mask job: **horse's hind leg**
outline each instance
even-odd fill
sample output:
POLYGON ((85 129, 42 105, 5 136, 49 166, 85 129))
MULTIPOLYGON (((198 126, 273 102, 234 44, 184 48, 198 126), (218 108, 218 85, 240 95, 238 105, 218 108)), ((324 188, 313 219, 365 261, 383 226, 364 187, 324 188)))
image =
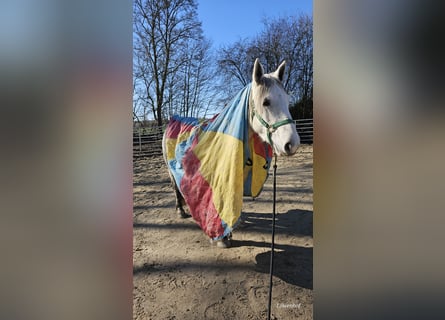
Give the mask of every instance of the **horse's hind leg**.
MULTIPOLYGON (((176 205, 176 212, 183 218, 187 218, 191 216, 184 211, 183 207, 185 203, 184 199, 178 188, 175 180, 169 168, 168 172, 172 183, 172 185, 175 191, 176 205)), ((169 167, 167 159, 167 155, 166 136, 167 131, 165 131, 163 137, 162 143, 163 157, 167 167, 169 167)))
POLYGON ((183 207, 185 204, 184 198, 183 197, 177 186, 175 181, 172 178, 173 184, 173 186, 175 190, 176 202, 176 210, 177 214, 179 214, 181 218, 186 218, 190 217, 190 215, 186 213, 183 207))

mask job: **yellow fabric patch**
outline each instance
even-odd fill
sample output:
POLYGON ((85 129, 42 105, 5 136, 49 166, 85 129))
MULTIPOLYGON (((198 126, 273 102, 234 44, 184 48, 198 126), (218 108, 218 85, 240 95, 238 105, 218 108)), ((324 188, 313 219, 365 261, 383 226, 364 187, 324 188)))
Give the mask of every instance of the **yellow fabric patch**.
POLYGON ((176 145, 179 144, 188 139, 193 131, 194 130, 186 132, 185 132, 179 135, 177 139, 167 138, 166 141, 166 146, 167 160, 169 161, 175 158, 175 153, 176 145))
POLYGON ((238 219, 242 210, 243 182, 239 177, 243 176, 243 166, 244 162, 243 145, 242 141, 230 135, 219 132, 206 132, 200 136, 200 140, 193 151, 201 162, 200 171, 202 175, 212 188, 213 200, 214 205, 221 219, 227 223, 229 227, 232 227, 238 219))
POLYGON ((249 149, 251 150, 252 165, 246 165, 244 168, 244 180, 245 182, 250 172, 251 174, 251 195, 249 196, 256 197, 259 195, 262 190, 264 183, 267 178, 268 174, 268 167, 266 170, 265 167, 267 164, 267 160, 262 156, 256 153, 255 152, 253 133, 249 127, 249 137, 248 141, 249 145, 249 149))
MULTIPOLYGON (((268 169, 263 169, 266 164, 266 159, 259 155, 254 152, 252 152, 251 156, 253 161, 252 172, 251 189, 252 197, 254 197, 258 196, 262 189, 268 173, 268 169)), ((253 147, 253 139, 250 141, 252 150, 254 150, 253 147)))
POLYGON ((175 150, 177 139, 166 138, 166 148, 167 160, 169 161, 175 158, 175 150))

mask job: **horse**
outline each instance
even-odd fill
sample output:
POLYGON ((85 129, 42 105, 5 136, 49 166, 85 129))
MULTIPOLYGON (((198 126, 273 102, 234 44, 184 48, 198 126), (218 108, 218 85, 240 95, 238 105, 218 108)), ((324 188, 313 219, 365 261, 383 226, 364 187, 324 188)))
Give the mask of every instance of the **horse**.
MULTIPOLYGON (((255 150, 253 155, 247 155, 241 151, 233 151, 238 144, 231 142, 226 145, 221 145, 214 146, 213 152, 218 154, 219 159, 212 159, 212 155, 201 149, 201 156, 220 169, 196 168, 201 164, 195 155, 184 148, 184 144, 196 145, 200 139, 206 139, 205 134, 211 135, 206 130, 208 123, 201 124, 196 118, 172 118, 164 133, 162 145, 164 159, 169 169, 169 173, 175 193, 176 201, 176 212, 183 218, 190 217, 183 208, 186 203, 189 207, 192 215, 201 227, 211 237, 210 242, 222 248, 230 247, 231 232, 241 213, 239 203, 242 199, 243 191, 245 195, 257 196, 261 191, 268 174, 269 165, 272 155, 290 156, 295 154, 300 143, 300 139, 289 111, 289 97, 284 88, 283 81, 285 70, 284 60, 274 72, 265 74, 263 67, 257 58, 254 63, 252 75, 252 82, 235 97, 234 101, 241 105, 232 107, 237 113, 245 116, 236 116, 244 122, 239 125, 246 126, 248 133, 248 144, 255 150), (234 217, 230 216, 231 211, 220 221, 212 201, 220 196, 206 192, 212 187, 222 192, 227 189, 230 195, 225 195, 216 207, 222 208, 229 203, 230 211, 235 206, 237 213, 234 217), (227 180, 243 179, 244 189, 239 180, 227 186, 219 185, 224 178, 224 172, 218 177, 213 180, 214 171, 228 171, 227 175, 233 175, 227 180), (187 176, 188 162, 193 169, 194 178, 186 183, 183 177, 187 176), (221 224, 216 227, 219 231, 209 231, 207 224, 215 228, 215 218, 221 224), (236 163, 224 163, 226 152, 227 156, 236 163), (252 184, 252 179, 256 179, 255 186, 246 186, 246 179, 252 184), (189 155, 188 160, 177 160, 185 153, 189 155), (204 206, 213 207, 214 214, 208 213, 212 210, 204 206), (201 172, 207 172, 205 178, 201 177, 201 172), (236 173, 230 173, 235 165, 236 173), (201 212, 194 215, 192 209, 201 212), (236 204, 230 207, 233 198, 236 204), (181 172, 175 172, 175 168, 179 168, 181 172), (196 187, 202 183, 205 187, 196 187), (245 169, 252 170, 248 174, 245 169), (197 188, 197 192, 189 190, 197 188), (239 110, 241 107, 248 110, 239 110), (239 164, 240 160, 246 163, 239 164)), ((209 122, 218 121, 223 128, 221 132, 225 133, 233 129, 233 119, 228 120, 228 112, 223 111, 209 122)))

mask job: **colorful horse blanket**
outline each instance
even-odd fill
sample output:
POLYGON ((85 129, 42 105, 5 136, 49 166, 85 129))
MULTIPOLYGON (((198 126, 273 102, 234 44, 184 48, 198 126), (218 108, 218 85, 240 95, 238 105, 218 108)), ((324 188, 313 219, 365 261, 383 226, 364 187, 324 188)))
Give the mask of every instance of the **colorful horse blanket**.
POLYGON ((207 235, 216 240, 228 235, 236 225, 241 215, 243 196, 255 197, 259 195, 267 178, 272 156, 272 148, 260 139, 258 135, 249 128, 248 121, 248 104, 251 87, 250 83, 237 94, 230 104, 218 115, 212 119, 202 123, 195 118, 185 118, 174 116, 167 125, 165 151, 168 165, 177 185, 187 204, 194 219, 207 235))

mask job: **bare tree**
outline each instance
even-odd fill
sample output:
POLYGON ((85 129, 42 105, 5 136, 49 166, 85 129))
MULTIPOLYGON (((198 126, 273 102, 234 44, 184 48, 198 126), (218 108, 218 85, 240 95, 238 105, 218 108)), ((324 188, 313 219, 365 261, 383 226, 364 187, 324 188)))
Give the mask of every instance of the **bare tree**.
POLYGON ((295 29, 298 30, 298 36, 294 38, 295 44, 292 53, 296 58, 295 61, 295 65, 290 71, 296 73, 290 78, 297 83, 293 85, 293 89, 296 94, 297 101, 303 103, 303 108, 310 108, 310 116, 312 116, 313 85, 313 27, 312 29, 313 22, 312 18, 308 16, 300 16, 296 22, 296 25, 295 29))
POLYGON ((312 108, 313 62, 312 57, 313 53, 312 18, 306 15, 282 17, 275 19, 263 19, 264 29, 256 37, 236 42, 232 45, 220 48, 218 64, 223 89, 232 94, 235 88, 240 88, 250 82, 251 71, 255 58, 259 57, 266 70, 275 70, 283 60, 286 60, 286 74, 284 86, 291 96, 291 105, 304 102, 306 108, 312 108))
POLYGON ((168 96, 168 87, 177 72, 185 62, 179 53, 186 42, 190 39, 199 38, 202 32, 200 23, 197 19, 197 6, 195 0, 135 0, 134 5, 134 52, 137 71, 135 75, 137 85, 141 85, 144 103, 149 105, 156 121, 160 127, 163 122, 164 106, 173 98, 168 96))
POLYGON ((185 63, 182 66, 178 75, 177 92, 181 92, 181 96, 178 100, 176 111, 179 115, 198 117, 207 107, 214 94, 214 82, 213 80, 215 76, 214 69, 212 64, 214 60, 210 53, 211 43, 204 38, 194 41, 189 41, 188 46, 184 48, 183 54, 185 63))
POLYGON ((259 56, 260 53, 251 40, 247 39, 242 39, 231 45, 220 48, 218 54, 218 68, 221 82, 219 88, 220 91, 225 93, 226 98, 221 101, 225 102, 237 91, 251 82, 251 74, 255 58, 259 56))
POLYGON ((215 96, 214 83, 214 68, 212 64, 214 60, 211 54, 211 42, 204 38, 200 23, 197 18, 195 0, 135 0, 134 13, 134 62, 135 66, 134 75, 135 88, 134 92, 135 98, 134 108, 146 110, 148 106, 155 119, 160 126, 163 120, 170 117, 174 114, 197 117, 206 113, 215 96))

